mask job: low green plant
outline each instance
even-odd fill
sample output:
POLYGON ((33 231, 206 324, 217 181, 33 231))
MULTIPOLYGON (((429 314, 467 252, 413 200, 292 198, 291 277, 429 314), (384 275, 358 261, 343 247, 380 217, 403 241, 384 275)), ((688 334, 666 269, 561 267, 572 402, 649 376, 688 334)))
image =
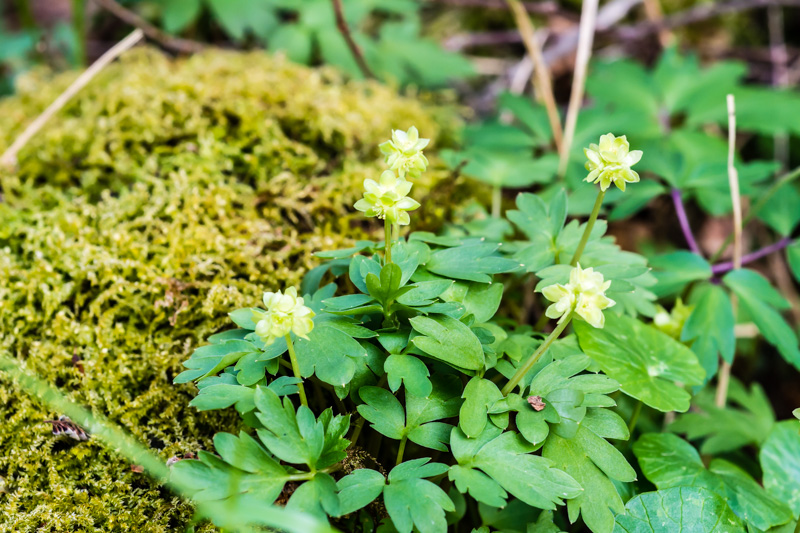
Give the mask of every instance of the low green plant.
MULTIPOLYGON (((701 363, 702 351, 678 340, 691 337, 696 311, 669 313, 654 302, 670 279, 652 274, 644 256, 621 250, 606 233, 606 224, 599 217, 607 188, 636 187, 640 176, 631 168, 643 155, 631 149, 626 138, 608 134, 586 151, 587 181, 600 183, 588 221, 567 221, 568 193, 563 189, 547 199, 532 193, 521 194, 507 219, 434 233, 400 231, 413 220, 410 211, 426 209, 408 196, 427 163, 422 152, 427 144, 414 127, 380 146, 390 167, 377 182, 367 177, 356 209, 384 221, 383 241, 360 240, 348 249, 319 252, 316 256, 329 260, 307 273, 300 290, 264 294, 264 308, 244 308, 229 313, 236 328, 218 332, 192 354, 175 383, 196 382, 199 391, 192 404, 200 410, 235 408, 244 423, 240 434, 218 433, 214 439, 216 454, 202 451, 198 460, 184 460, 172 467, 173 477, 195 488, 195 501, 236 501, 244 497, 309 513, 347 531, 444 533, 450 526, 478 531, 560 531, 580 519, 592 532, 649 531, 743 532, 746 527, 762 530, 792 522, 800 511, 791 494, 798 486, 794 458, 780 470, 775 462, 800 444, 797 422, 771 423, 760 452, 765 488, 743 468, 720 457, 706 469, 693 446, 674 434, 644 434, 631 446, 625 443, 634 431, 644 405, 650 412, 687 412, 694 391, 710 379, 701 363), (528 278, 549 304, 537 329, 497 313, 513 295, 505 292, 528 278), (492 240, 493 224, 518 228, 525 240, 492 240), (642 319, 660 314, 669 321, 687 321, 664 331, 642 319), (631 449, 645 476, 658 490, 637 480, 631 449), (544 333, 547 318, 557 320, 549 334, 544 333)), ((726 277, 726 286, 752 274, 739 268, 726 277)), ((692 415, 679 419, 674 430, 693 428, 692 415)), ((744 401, 760 421, 766 414, 744 401)), ((701 335, 714 335, 714 329, 695 326, 701 335)))

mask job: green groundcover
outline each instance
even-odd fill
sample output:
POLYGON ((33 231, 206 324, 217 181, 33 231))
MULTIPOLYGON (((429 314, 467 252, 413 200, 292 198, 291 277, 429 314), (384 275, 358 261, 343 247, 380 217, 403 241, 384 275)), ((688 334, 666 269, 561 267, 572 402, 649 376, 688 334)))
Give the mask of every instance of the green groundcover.
MULTIPOLYGON (((188 405, 195 391, 192 385, 171 386, 172 379, 199 341, 225 325, 228 310, 258 303, 261 292, 298 284, 318 250, 338 248, 372 230, 350 206, 361 195, 361 180, 378 175, 382 166, 377 144, 389 137, 391 129, 416 125, 435 147, 447 144, 459 121, 453 108, 398 96, 396 90, 374 83, 349 83, 332 70, 304 68, 262 52, 244 53, 213 51, 174 61, 149 48, 134 50, 103 72, 24 148, 16 171, 0 174, 0 346, 76 400, 124 427, 164 458, 209 447, 214 432, 233 429, 239 418, 232 412, 199 413, 188 405)), ((191 520, 191 508, 135 471, 135 467, 96 443, 55 439, 45 421, 57 417, 0 377, 0 532, 67 531, 180 531, 191 520)), ((58 76, 38 71, 19 80, 17 95, 0 102, 0 152, 75 78, 74 72, 58 76)), ((415 186, 414 196, 426 205, 414 221, 418 229, 443 218, 451 198, 459 193, 459 185, 440 169, 415 186)))

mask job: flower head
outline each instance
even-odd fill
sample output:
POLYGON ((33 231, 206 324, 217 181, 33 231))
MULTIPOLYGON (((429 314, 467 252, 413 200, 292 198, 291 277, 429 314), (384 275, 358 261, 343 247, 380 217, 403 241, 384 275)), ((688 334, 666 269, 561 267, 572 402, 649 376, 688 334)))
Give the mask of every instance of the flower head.
POLYGON ((676 339, 680 337, 684 325, 693 310, 693 306, 688 306, 684 304, 679 297, 670 313, 663 306, 657 305, 657 312, 653 318, 653 325, 658 329, 676 339))
POLYGON ((304 298, 298 297, 295 287, 289 287, 283 295, 281 291, 275 292, 264 292, 263 301, 267 311, 253 310, 253 319, 256 323, 256 333, 266 345, 270 345, 278 338, 283 337, 291 332, 300 337, 305 338, 312 330, 314 326, 312 319, 315 315, 311 309, 304 305, 304 298))
POLYGON ((638 150, 631 151, 626 136, 616 137, 610 133, 600 137, 599 145, 591 144, 589 148, 585 148, 584 152, 588 160, 584 167, 590 172, 584 180, 588 182, 599 183, 602 191, 607 190, 612 183, 624 191, 627 183, 634 183, 639 181, 639 174, 630 168, 642 158, 642 151, 638 150))
POLYGON ((603 328, 605 320, 602 310, 614 306, 615 302, 605 296, 605 291, 610 287, 611 281, 604 281, 603 275, 598 272, 594 272, 592 268, 582 269, 579 264, 571 271, 569 281, 566 285, 558 284, 551 285, 541 290, 546 298, 554 303, 547 308, 546 315, 551 318, 559 318, 559 323, 563 322, 573 312, 583 319, 595 328, 603 328))
POLYGON ((386 156, 385 160, 391 170, 397 171, 399 177, 417 177, 427 168, 428 162, 422 151, 429 144, 429 139, 420 138, 417 128, 413 126, 406 132, 398 130, 392 130, 392 139, 383 143, 379 146, 382 153, 386 156))
POLYGON ((375 216, 381 219, 386 219, 393 223, 401 225, 407 225, 411 222, 407 211, 414 210, 421 206, 418 202, 407 196, 412 186, 410 182, 402 178, 397 178, 392 171, 387 170, 382 173, 378 182, 368 178, 364 182, 365 191, 362 199, 358 200, 354 206, 357 210, 364 212, 366 216, 375 216))

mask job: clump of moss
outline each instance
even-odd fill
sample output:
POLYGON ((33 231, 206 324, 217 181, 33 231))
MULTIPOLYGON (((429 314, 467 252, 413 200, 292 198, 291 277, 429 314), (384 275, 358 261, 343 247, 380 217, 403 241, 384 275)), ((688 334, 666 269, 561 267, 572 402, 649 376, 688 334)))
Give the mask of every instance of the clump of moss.
MULTIPOLYGON (((352 204, 360 195, 362 179, 379 174, 382 160, 375 147, 395 128, 415 125, 436 143, 452 133, 454 113, 407 99, 376 83, 346 82, 334 71, 304 68, 265 54, 210 51, 185 60, 171 60, 154 51, 141 48, 108 68, 21 152, 17 171, 0 176, 3 198, 0 215, 0 349, 14 354, 31 370, 63 389, 75 400, 111 418, 164 457, 208 447, 214 432, 235 428, 236 413, 200 413, 187 405, 194 394, 191 385, 173 386, 170 381, 199 341, 225 325, 227 311, 256 302, 261 292, 299 283, 317 250, 341 247, 369 230, 353 223, 352 204)), ((44 420, 57 417, 5 381, 0 389, 0 443, 0 531, 177 531, 191 519, 191 508, 132 470, 130 465, 98 444, 55 442, 44 420)), ((38 73, 21 81, 18 95, 0 102, 0 152, 75 76, 38 73)), ((418 198, 448 174, 434 172, 414 190, 418 198)))

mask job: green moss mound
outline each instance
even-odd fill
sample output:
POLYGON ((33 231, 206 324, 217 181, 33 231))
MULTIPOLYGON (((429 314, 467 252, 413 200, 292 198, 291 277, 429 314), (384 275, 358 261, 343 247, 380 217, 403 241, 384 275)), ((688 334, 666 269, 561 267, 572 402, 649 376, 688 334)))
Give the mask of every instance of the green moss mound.
MULTIPOLYGON (((265 54, 212 51, 175 62, 149 49, 138 49, 104 71, 21 152, 17 171, 0 175, 4 199, 0 207, 0 347, 83 404, 121 425, 164 458, 209 447, 213 432, 234 428, 236 413, 199 413, 188 405, 194 388, 170 383, 199 340, 224 326, 228 310, 257 302, 262 291, 298 284, 305 271, 316 263, 312 252, 344 246, 371 228, 352 209, 365 177, 378 175, 382 167, 376 146, 394 129, 415 125, 440 146, 453 130, 454 113, 399 96, 391 89, 375 83, 347 82, 333 71, 308 69, 265 54)), ((56 441, 43 421, 56 417, 3 378, 0 383, 0 531, 129 531, 146 532, 179 531, 191 520, 191 508, 132 470, 131 465, 95 442, 56 441)), ((40 72, 21 81, 18 96, 0 102, 0 151, 75 78, 73 73, 55 77, 40 72)), ((414 196, 422 201, 433 184, 449 195, 440 170, 415 187, 414 196)), ((443 210, 428 208, 428 217, 443 210)))

